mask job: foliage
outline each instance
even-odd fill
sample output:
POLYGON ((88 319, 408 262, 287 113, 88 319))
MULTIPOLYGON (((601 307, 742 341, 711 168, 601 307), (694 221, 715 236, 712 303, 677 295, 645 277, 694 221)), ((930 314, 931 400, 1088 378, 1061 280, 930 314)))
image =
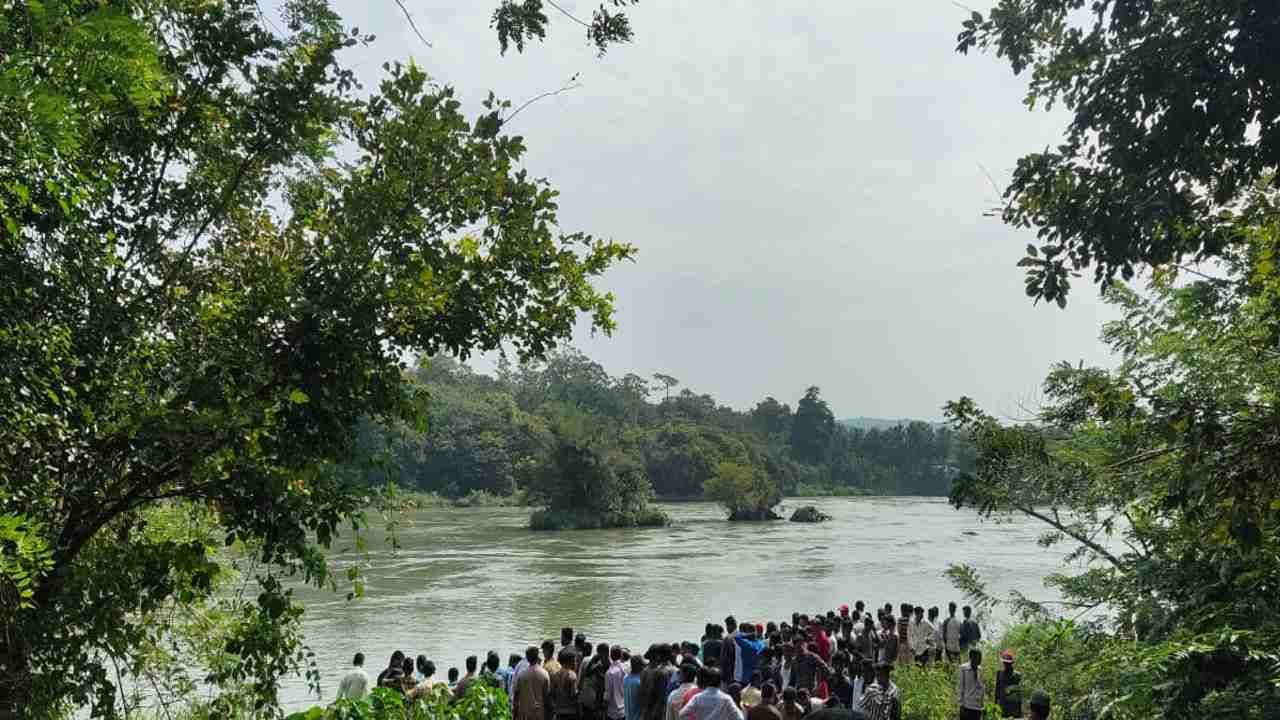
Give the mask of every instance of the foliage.
MULTIPOLYGON (((1280 483, 1276 445, 1271 439, 1280 387, 1280 357, 1273 351, 1269 297, 1242 295, 1221 284, 1204 281, 1185 284, 1155 282, 1146 296, 1115 286, 1105 294, 1123 318, 1104 327, 1104 336, 1122 360, 1114 371, 1061 364, 1045 380, 1046 405, 1037 424, 1005 427, 964 399, 948 406, 949 416, 972 433, 979 451, 976 473, 957 478, 951 502, 988 514, 1021 513, 1047 524, 1046 544, 1068 542, 1071 558, 1087 561, 1084 572, 1049 576, 1069 607, 1108 609, 1116 639, 1096 652, 1098 675, 1123 680, 1099 685, 1113 711, 1123 717, 1154 713, 1173 718, 1220 714, 1251 718, 1280 707, 1280 669, 1274 649, 1280 641, 1280 626, 1264 599, 1280 580, 1280 483)), ((1013 597, 1014 608, 1028 616, 1049 617, 1049 609, 1024 597, 1013 597)))
POLYGON ((778 519, 772 508, 783 500, 780 488, 768 478, 767 474, 757 467, 731 462, 721 462, 714 477, 707 481, 704 487, 706 499, 721 504, 727 512, 730 520, 755 520, 778 519))
POLYGON ((288 715, 286 720, 511 720, 510 702, 506 693, 483 682, 470 683, 463 698, 454 700, 446 686, 439 686, 424 697, 409 701, 401 693, 385 688, 376 688, 360 700, 342 699, 325 708, 319 706, 288 715))
MULTIPOLYGON (((1276 440, 1280 417, 1280 282, 1276 262, 1280 231, 1276 224, 1277 108, 1271 101, 1275 63, 1259 49, 1273 45, 1280 9, 1268 4, 1184 0, 1073 2, 1007 0, 965 22, 958 49, 993 48, 1019 71, 1031 69, 1027 104, 1062 102, 1074 116, 1061 146, 1022 158, 1006 193, 1005 222, 1036 229, 1044 245, 1027 249, 1027 295, 1065 305, 1068 275, 1093 265, 1105 297, 1123 316, 1104 327, 1103 337, 1121 359, 1114 371, 1060 364, 1045 379, 1046 406, 1032 425, 1005 427, 964 398, 948 406, 951 418, 972 435, 978 454, 974 473, 963 473, 953 486, 952 501, 988 514, 1022 513, 1046 523, 1045 545, 1066 541, 1085 569, 1048 578, 1070 605, 1105 611, 1108 623, 1091 660, 1070 667, 1094 683, 1100 711, 1116 717, 1272 717, 1280 712, 1280 626, 1267 602, 1280 580, 1280 446, 1276 440), (1149 269, 1149 285, 1141 294, 1110 280, 1130 277, 1149 269), (1207 273, 1182 262, 1211 259, 1207 273)), ((1026 614, 1047 615, 1044 605, 1015 596, 1015 606, 1026 614)))
POLYGON ((248 687, 264 712, 275 704, 277 678, 307 664, 297 631, 298 609, 278 575, 331 583, 321 550, 345 526, 359 529, 363 491, 337 465, 353 455, 358 419, 418 425, 425 396, 405 378, 405 357, 447 351, 461 356, 505 344, 525 357, 544 353, 570 334, 580 313, 605 332, 613 327, 612 298, 591 285, 610 265, 633 254, 629 246, 557 231, 556 191, 520 168, 525 140, 502 133, 503 103, 491 99, 477 119, 466 119, 452 89, 432 83, 421 67, 389 64, 379 85, 365 92, 339 60, 345 50, 374 39, 346 29, 324 0, 286 1, 282 30, 250 0, 91 3, 48 0, 0 5, 0 151, 0 516, 33 555, 14 563, 7 551, 0 597, 26 596, 22 608, 0 615, 0 716, 43 717, 67 701, 106 716, 117 712, 113 662, 132 667, 147 653, 150 618, 177 600, 191 603, 214 592, 218 546, 246 542, 256 553, 255 599, 240 606, 223 648, 230 659, 206 679, 215 686, 248 687), (163 538, 146 531, 144 510, 171 500, 192 500, 208 506, 219 528, 212 542, 163 538))
POLYGON ((1271 221, 1267 205, 1254 202, 1257 182, 1280 167, 1280 106, 1271 100, 1275 63, 1268 50, 1275 45, 1280 9, 1269 3, 1213 0, 1096 0, 1002 0, 985 15, 974 11, 958 37, 958 51, 990 50, 1007 59, 1015 73, 1031 73, 1025 102, 1028 107, 1062 105, 1073 115, 1061 144, 1020 158, 1005 193, 1004 222, 1017 227, 1035 228, 1042 246, 1028 245, 1024 260, 1028 296, 1065 305, 1071 277, 1094 265, 1094 280, 1129 279, 1143 266, 1160 266, 1220 256, 1232 247, 1248 243, 1254 227, 1271 221))
POLYGON ((666 524, 665 516, 648 506, 653 494, 637 449, 606 422, 570 407, 563 407, 552 424, 554 439, 547 462, 532 473, 528 491, 530 501, 545 507, 531 517, 531 529, 631 527, 642 523, 666 524))
POLYGON ((827 457, 835 430, 834 416, 827 403, 821 399, 819 387, 810 386, 797 404, 796 411, 791 421, 791 447, 797 460, 811 464, 820 462, 827 457))
POLYGON ((818 465, 799 462, 794 457, 791 409, 769 397, 747 413, 734 410, 687 389, 670 396, 676 380, 660 373, 657 387, 634 374, 616 377, 578 351, 568 347, 540 361, 515 364, 500 360, 495 376, 483 375, 448 357, 431 357, 411 372, 413 380, 431 399, 425 430, 406 423, 361 423, 361 446, 372 461, 349 467, 350 476, 378 486, 390 480, 406 488, 456 498, 477 490, 497 495, 527 486, 549 461, 553 440, 552 426, 568 407, 601 419, 640 454, 643 470, 658 497, 679 500, 703 497, 703 487, 723 461, 758 467, 787 494, 945 494, 958 464, 965 466, 969 443, 948 428, 917 422, 881 429, 863 430, 834 425, 818 465))
MULTIPOLYGON (((513 43, 521 53, 527 40, 545 38, 548 18, 544 11, 544 0, 502 0, 493 14, 491 23, 498 33, 501 52, 505 53, 513 43)), ((572 15, 556 4, 549 2, 555 9, 586 29, 587 38, 596 47, 599 54, 603 56, 609 45, 629 42, 633 36, 627 13, 620 9, 635 5, 640 0, 609 0, 595 9, 589 21, 572 15)))

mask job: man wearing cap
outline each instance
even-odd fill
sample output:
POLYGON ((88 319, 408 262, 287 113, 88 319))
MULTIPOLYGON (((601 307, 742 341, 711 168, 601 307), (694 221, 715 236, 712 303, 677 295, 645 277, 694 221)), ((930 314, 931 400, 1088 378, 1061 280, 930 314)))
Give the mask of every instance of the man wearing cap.
POLYGON ((1050 712, 1050 698, 1047 692, 1042 689, 1037 689, 1031 696, 1029 704, 1030 716, 1030 720, 1048 720, 1050 712))
POLYGON ((900 690, 890 679, 893 668, 892 662, 881 662, 876 664, 876 681, 867 688, 862 698, 861 709, 868 720, 900 720, 902 704, 900 690))
POLYGON ((1001 655, 1002 668, 997 674, 996 678, 995 695, 996 702, 1000 705, 1003 717, 1008 718, 1022 718, 1022 707, 1021 676, 1014 669, 1014 651, 1006 649, 1001 655))

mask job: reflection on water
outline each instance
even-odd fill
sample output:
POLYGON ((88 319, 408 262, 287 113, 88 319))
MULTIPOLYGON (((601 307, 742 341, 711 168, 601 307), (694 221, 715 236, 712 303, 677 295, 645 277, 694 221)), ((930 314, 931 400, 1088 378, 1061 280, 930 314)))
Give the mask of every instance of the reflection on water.
MULTIPOLYGON (((431 657, 443 673, 469 655, 495 650, 503 656, 547 638, 557 638, 560 626, 572 625, 593 641, 621 642, 637 648, 658 640, 698 640, 705 623, 728 615, 763 621, 865 599, 869 607, 908 601, 944 607, 948 600, 962 600, 942 574, 949 563, 968 563, 978 568, 996 594, 1016 588, 1034 598, 1050 598, 1041 578, 1060 566, 1061 553, 1036 546, 1041 528, 1029 522, 983 523, 970 511, 956 511, 940 498, 834 498, 788 502, 816 504, 835 519, 818 525, 788 523, 728 523, 715 505, 700 503, 663 506, 677 524, 670 528, 543 533, 525 531, 528 511, 515 508, 432 509, 415 512, 399 533, 400 552, 374 551, 367 571, 367 597, 348 602, 344 593, 298 588, 306 605, 305 638, 316 654, 329 694, 355 651, 365 652, 369 669, 378 669, 395 649, 431 657)), ((313 702, 300 679, 287 684, 283 699, 290 708, 313 702)), ((332 558, 339 568, 359 559, 354 553, 336 553, 332 558)))

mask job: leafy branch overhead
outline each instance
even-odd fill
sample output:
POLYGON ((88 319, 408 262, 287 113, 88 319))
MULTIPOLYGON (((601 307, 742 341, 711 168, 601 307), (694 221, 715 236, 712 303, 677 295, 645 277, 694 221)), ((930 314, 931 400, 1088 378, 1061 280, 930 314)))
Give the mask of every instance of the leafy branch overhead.
POLYGON ((527 41, 535 39, 545 39, 548 25, 547 7, 585 29, 587 38, 596 48, 599 55, 603 56, 610 45, 629 42, 633 36, 630 21, 624 9, 638 4, 640 0, 609 0, 596 8, 588 21, 575 15, 553 0, 503 0, 492 15, 491 25, 497 32, 500 50, 504 55, 513 44, 518 52, 523 52, 527 41))
POLYGON ((1002 0, 986 14, 975 12, 963 24, 956 49, 990 51, 1007 60, 1015 73, 1029 76, 1025 103, 1029 108, 1063 106, 1072 116, 1060 144, 1021 157, 1005 192, 1004 222, 1036 231, 1040 248, 1030 247, 1024 261, 1028 296, 1064 305, 1072 276, 1092 269, 1095 282, 1131 278, 1144 266, 1166 266, 1220 257, 1227 249, 1246 243, 1253 226, 1272 217, 1266 203, 1257 203, 1257 195, 1274 196, 1274 172, 1280 163, 1280 106, 1273 100, 1276 64, 1272 54, 1280 23, 1274 8, 1266 4, 1212 0, 1102 0, 1085 4, 1077 0, 1002 0))

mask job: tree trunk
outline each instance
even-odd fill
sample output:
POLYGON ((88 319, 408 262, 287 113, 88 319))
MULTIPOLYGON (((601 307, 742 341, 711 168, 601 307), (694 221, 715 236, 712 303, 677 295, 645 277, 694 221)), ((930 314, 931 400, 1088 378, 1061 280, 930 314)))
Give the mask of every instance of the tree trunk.
POLYGON ((17 607, 16 589, 10 583, 0 583, 0 617, 4 618, 0 631, 0 720, 19 720, 24 717, 24 709, 30 706, 32 689, 29 645, 18 629, 15 622, 17 607))

